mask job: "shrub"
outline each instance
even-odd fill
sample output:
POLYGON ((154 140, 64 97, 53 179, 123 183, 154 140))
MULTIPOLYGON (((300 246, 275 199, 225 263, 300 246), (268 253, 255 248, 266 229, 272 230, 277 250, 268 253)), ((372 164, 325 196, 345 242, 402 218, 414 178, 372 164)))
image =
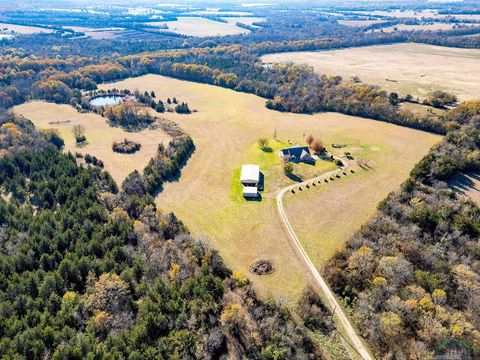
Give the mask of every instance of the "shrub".
POLYGON ((260 138, 258 141, 258 146, 259 144, 260 149, 264 150, 264 149, 269 146, 267 145, 269 144, 268 139, 264 138, 260 138))
POLYGON ((73 133, 77 144, 79 144, 85 141, 86 141, 85 130, 84 126, 80 125, 75 125, 72 130, 73 133))
POLYGON ((129 154, 137 152, 141 148, 141 144, 135 142, 127 139, 125 138, 123 141, 119 142, 114 142, 112 145, 112 150, 119 153, 129 154))
POLYGON ((187 103, 182 102, 181 104, 176 105, 175 110, 176 113, 181 114, 190 114, 191 112, 191 110, 189 108, 187 103))
POLYGON ((294 165, 291 163, 289 162, 284 164, 284 171, 285 175, 287 175, 288 176, 293 174, 294 170, 294 165))

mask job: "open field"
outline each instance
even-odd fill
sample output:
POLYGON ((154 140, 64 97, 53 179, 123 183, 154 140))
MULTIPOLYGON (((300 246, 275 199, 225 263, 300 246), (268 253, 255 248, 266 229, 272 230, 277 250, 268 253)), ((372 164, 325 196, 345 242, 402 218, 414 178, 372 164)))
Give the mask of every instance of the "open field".
POLYGON ((125 29, 119 28, 94 28, 74 26, 65 26, 65 28, 73 30, 77 32, 81 32, 85 33, 85 36, 90 37, 97 40, 112 39, 116 38, 120 32, 125 29))
POLYGON ((477 173, 465 173, 467 174, 459 173, 449 182, 449 186, 454 190, 464 196, 469 198, 475 202, 480 206, 480 175, 477 173))
POLYGON ((120 186, 126 176, 136 169, 141 171, 156 153, 159 143, 169 141, 171 137, 159 130, 146 130, 139 132, 127 132, 120 128, 110 126, 102 116, 91 113, 79 113, 72 107, 68 105, 61 105, 37 101, 34 101, 15 107, 15 112, 31 120, 39 129, 57 129, 65 142, 65 150, 74 153, 91 154, 104 162, 105 168, 120 186), (133 154, 122 154, 114 152, 111 147, 114 141, 122 141, 125 137, 139 143, 143 146, 139 151, 133 154), (72 131, 73 126, 79 124, 84 126, 87 144, 81 147, 77 146, 72 131))
POLYGON ((345 26, 352 27, 367 27, 376 24, 382 23, 385 21, 378 19, 374 20, 337 20, 338 23, 345 26))
POLYGON ((234 23, 224 23, 200 17, 178 17, 178 20, 165 22, 149 22, 148 25, 161 25, 166 24, 168 27, 168 31, 189 36, 205 37, 212 36, 222 36, 249 33, 249 30, 237 27, 234 23))
POLYGON ((432 24, 413 25, 401 24, 374 30, 377 32, 383 32, 388 33, 398 31, 429 31, 448 30, 452 30, 456 24, 452 23, 430 23, 432 24))
POLYGON ((267 18, 257 17, 224 17, 226 18, 221 18, 231 24, 235 25, 236 23, 240 23, 255 27, 256 26, 252 24, 254 23, 258 23, 265 22, 267 18))
POLYGON ((4 23, 0 23, 0 32, 11 34, 22 34, 24 35, 40 33, 51 33, 55 32, 51 29, 48 29, 40 27, 32 26, 17 25, 4 23))
MULTIPOLYGON (((232 270, 246 273, 253 281, 256 289, 263 295, 294 299, 300 294, 306 282, 306 269, 290 244, 277 213, 275 196, 279 189, 295 182, 283 175, 283 165, 276 151, 289 143, 301 144, 305 135, 310 133, 323 139, 325 144, 337 142, 349 142, 351 151, 370 158, 376 169, 366 173, 347 177, 344 182, 353 188, 359 186, 363 191, 353 197, 338 196, 343 205, 340 209, 332 206, 331 217, 341 219, 346 209, 355 207, 358 201, 366 202, 344 222, 340 220, 335 224, 340 230, 352 223, 359 224, 372 213, 377 201, 368 194, 374 192, 387 193, 395 189, 401 180, 405 178, 413 166, 440 137, 380 122, 333 113, 310 115, 282 113, 265 109, 265 100, 256 96, 213 86, 178 80, 155 75, 148 75, 101 86, 105 89, 111 87, 154 91, 160 99, 174 96, 193 105, 199 112, 186 116, 168 113, 164 116, 179 123, 194 139, 196 150, 183 169, 179 182, 167 183, 157 199, 158 208, 176 213, 195 235, 207 234, 232 270), (265 188, 260 202, 243 200, 239 183, 240 166, 246 163, 259 164, 265 179, 265 188), (273 261, 277 269, 273 274, 261 277, 248 274, 248 266, 258 257, 267 257, 273 261), (259 149, 256 141, 262 137, 270 139, 271 152, 265 152, 259 149), (388 179, 376 183, 375 176, 388 179), (277 129, 277 141, 273 140, 274 129, 277 129)), ((305 164, 296 166, 296 173, 305 178, 323 173, 334 168, 333 162, 320 161, 313 167, 305 164)), ((336 239, 340 247, 348 238, 347 234, 336 239)), ((306 216, 303 208, 293 216, 300 217, 306 216)), ((307 203, 306 208, 312 209, 307 203)))
POLYGON ((446 111, 443 109, 434 108, 434 107, 422 104, 416 103, 415 103, 404 102, 399 105, 401 110, 407 110, 417 115, 424 116, 437 116, 442 114, 446 111))
POLYGON ((381 16, 385 17, 406 18, 414 18, 418 19, 425 18, 448 19, 454 18, 461 20, 480 20, 480 14, 440 14, 435 10, 424 10, 420 11, 410 10, 400 11, 402 10, 384 11, 376 10, 374 11, 352 11, 355 13, 365 15, 381 16))
POLYGON ((364 83, 379 85, 389 91, 395 91, 402 95, 410 94, 416 97, 424 98, 428 93, 434 90, 444 90, 454 93, 462 100, 478 98, 480 94, 480 49, 466 49, 452 48, 410 43, 403 44, 372 46, 329 51, 303 52, 294 52, 266 55, 261 58, 265 63, 278 62, 290 62, 311 65, 317 72, 332 75, 340 75, 345 79, 349 79, 356 74, 364 83))

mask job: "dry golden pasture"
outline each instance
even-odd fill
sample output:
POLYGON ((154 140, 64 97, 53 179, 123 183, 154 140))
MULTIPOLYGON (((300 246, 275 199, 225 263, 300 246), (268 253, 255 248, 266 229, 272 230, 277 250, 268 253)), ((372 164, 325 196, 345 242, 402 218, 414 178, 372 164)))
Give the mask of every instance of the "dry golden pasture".
POLYGON ((423 18, 446 19, 451 19, 453 18, 461 20, 480 20, 480 14, 440 14, 435 10, 423 10, 419 11, 413 10, 409 10, 401 11, 403 10, 384 11, 377 10, 373 11, 353 11, 353 13, 369 16, 373 15, 376 16, 382 16, 400 18, 398 19, 407 18, 414 18, 419 19, 423 18))
POLYGON ((240 23, 255 27, 257 27, 252 23, 258 23, 265 22, 267 18, 257 17, 224 17, 226 18, 221 18, 231 24, 235 25, 236 23, 240 23))
POLYGON ((395 91, 403 95, 410 94, 416 97, 424 98, 428 93, 434 90, 444 90, 454 93, 462 100, 478 98, 480 93, 480 49, 467 49, 453 48, 411 43, 385 45, 351 48, 339 50, 310 52, 295 52, 264 55, 261 60, 268 63, 277 62, 291 62, 299 64, 307 64, 313 67, 315 71, 330 75, 340 75, 347 80, 356 74, 363 82, 374 85, 379 85, 389 91, 395 91))
POLYGON ((236 26, 235 23, 224 23, 200 17, 178 17, 177 21, 157 22, 149 22, 148 25, 161 25, 166 24, 168 27, 168 31, 190 36, 202 37, 215 36, 233 35, 247 33, 251 31, 236 26))
MULTIPOLYGON (((311 133, 329 144, 336 142, 348 142, 351 153, 370 158, 373 168, 342 180, 354 196, 346 196, 341 184, 321 185, 331 192, 330 203, 313 207, 317 194, 312 190, 290 218, 294 224, 306 217, 317 223, 322 215, 322 209, 328 206, 330 217, 338 220, 324 229, 310 223, 304 225, 314 227, 318 238, 316 251, 323 251, 322 234, 331 230, 331 225, 344 234, 335 239, 334 247, 341 247, 352 230, 373 213, 376 204, 390 191, 395 190, 411 169, 440 138, 433 135, 380 122, 333 113, 310 115, 282 113, 265 109, 265 100, 256 96, 208 85, 178 80, 155 75, 147 75, 101 86, 105 88, 138 89, 142 92, 154 90, 158 98, 176 97, 180 101, 186 101, 199 112, 190 115, 166 114, 165 116, 179 123, 194 139, 196 150, 184 168, 178 182, 167 183, 157 199, 158 208, 175 212, 196 236, 208 235, 211 239, 213 247, 219 250, 228 266, 249 276, 260 294, 291 300, 297 297, 305 285, 307 272, 287 238, 277 213, 274 194, 281 188, 294 182, 282 173, 282 164, 276 151, 289 143, 302 143, 304 136, 311 133), (258 163, 266 181, 261 203, 242 199, 239 181, 240 166, 246 163, 258 163), (266 257, 273 260, 277 270, 271 275, 261 277, 248 274, 248 265, 258 257, 266 257), (260 137, 268 138, 273 151, 266 154, 255 144, 260 137), (277 141, 273 140, 274 129, 277 129, 277 141)), ((321 161, 314 167, 296 165, 296 172, 306 178, 334 168, 331 162, 321 161)))
POLYGON ((411 25, 403 24, 399 24, 375 30, 378 32, 386 32, 386 33, 398 31, 432 31, 445 30, 449 30, 453 29, 456 24, 452 23, 431 23, 433 24, 411 25))
POLYGON ((75 26, 65 26, 64 28, 73 30, 77 32, 84 32, 85 36, 90 37, 97 40, 112 39, 118 37, 116 33, 125 29, 121 28, 95 28, 75 26))
POLYGON ((0 32, 6 33, 9 34, 26 34, 47 33, 51 33, 55 32, 53 30, 40 27, 32 26, 17 25, 5 23, 0 23, 0 32))
POLYGON ((338 23, 345 26, 352 27, 367 27, 376 24, 383 23, 384 21, 385 20, 377 19, 372 20, 368 19, 364 19, 366 20, 337 20, 338 23))
POLYGON ((136 169, 142 171, 148 162, 156 153, 159 143, 169 141, 171 137, 159 130, 146 130, 139 132, 127 132, 120 128, 110 126, 102 116, 91 113, 79 113, 72 107, 68 105, 60 105, 38 101, 34 101, 15 107, 15 112, 31 120, 39 129, 57 129, 65 142, 65 150, 74 153, 91 154, 104 162, 105 168, 120 186, 126 176, 136 169), (122 141, 125 137, 140 143, 142 147, 139 151, 133 154, 122 154, 114 152, 111 148, 113 141, 122 141), (84 126, 87 144, 81 147, 77 146, 72 131, 73 126, 78 124, 84 126))
POLYGON ((449 183, 449 185, 453 190, 462 195, 469 198, 480 206, 480 175, 477 173, 460 173, 455 176, 449 183))

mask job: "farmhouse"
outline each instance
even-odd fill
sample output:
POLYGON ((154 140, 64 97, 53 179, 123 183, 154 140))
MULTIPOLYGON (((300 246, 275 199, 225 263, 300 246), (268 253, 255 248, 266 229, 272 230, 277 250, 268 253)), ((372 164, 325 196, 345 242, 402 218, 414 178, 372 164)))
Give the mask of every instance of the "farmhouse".
POLYGON ((247 164, 242 166, 241 176, 240 177, 240 181, 244 187, 243 192, 244 197, 258 197, 258 185, 260 177, 260 173, 258 165, 247 164))
POLYGON ((280 150, 279 155, 284 161, 289 162, 312 162, 314 161, 309 148, 305 146, 306 147, 296 147, 288 148, 280 150))

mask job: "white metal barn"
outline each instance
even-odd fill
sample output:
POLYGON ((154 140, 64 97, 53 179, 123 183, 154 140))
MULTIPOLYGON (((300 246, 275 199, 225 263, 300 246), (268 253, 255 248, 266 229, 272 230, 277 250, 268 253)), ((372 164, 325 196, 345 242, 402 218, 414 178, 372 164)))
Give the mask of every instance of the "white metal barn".
POLYGON ((258 197, 258 185, 260 178, 260 171, 258 165, 247 164, 242 166, 241 176, 240 177, 240 181, 244 187, 243 192, 244 197, 258 197))

